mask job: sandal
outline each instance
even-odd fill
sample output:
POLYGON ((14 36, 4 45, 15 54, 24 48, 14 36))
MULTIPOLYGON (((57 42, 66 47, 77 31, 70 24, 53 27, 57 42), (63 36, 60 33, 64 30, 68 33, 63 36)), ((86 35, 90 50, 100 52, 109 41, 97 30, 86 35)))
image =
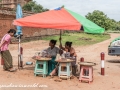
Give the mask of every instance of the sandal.
POLYGON ((52 78, 55 77, 51 75, 50 77, 52 78))
POLYGON ((8 70, 11 72, 14 72, 18 70, 15 68, 13 68, 8 70))
POLYGON ((57 79, 53 81, 59 82, 63 81, 61 80, 63 79, 57 79))

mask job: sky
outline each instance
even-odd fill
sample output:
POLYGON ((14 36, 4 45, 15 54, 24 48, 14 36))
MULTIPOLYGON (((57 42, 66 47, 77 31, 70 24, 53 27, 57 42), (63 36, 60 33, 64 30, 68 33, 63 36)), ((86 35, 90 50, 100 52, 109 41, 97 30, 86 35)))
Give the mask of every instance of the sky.
POLYGON ((53 9, 60 7, 63 5, 66 6, 64 7, 75 12, 83 16, 87 15, 89 11, 91 13, 95 10, 103 11, 109 18, 114 19, 117 21, 120 21, 120 0, 32 0, 35 1, 39 4, 43 6, 44 8, 53 9))

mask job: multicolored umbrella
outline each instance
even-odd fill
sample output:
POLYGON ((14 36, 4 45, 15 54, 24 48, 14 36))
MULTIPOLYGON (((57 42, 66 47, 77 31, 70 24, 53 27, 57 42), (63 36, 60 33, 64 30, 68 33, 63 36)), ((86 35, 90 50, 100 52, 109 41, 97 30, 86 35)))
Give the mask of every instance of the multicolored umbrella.
POLYGON ((83 26, 84 32, 91 33, 102 33, 104 32, 104 28, 102 28, 97 25, 84 17, 70 10, 63 8, 58 8, 56 9, 40 13, 25 17, 20 19, 14 20, 13 24, 15 25, 24 26, 30 27, 45 28, 50 28, 54 29, 58 30, 56 29, 67 30, 80 30, 81 28, 81 26, 83 26))

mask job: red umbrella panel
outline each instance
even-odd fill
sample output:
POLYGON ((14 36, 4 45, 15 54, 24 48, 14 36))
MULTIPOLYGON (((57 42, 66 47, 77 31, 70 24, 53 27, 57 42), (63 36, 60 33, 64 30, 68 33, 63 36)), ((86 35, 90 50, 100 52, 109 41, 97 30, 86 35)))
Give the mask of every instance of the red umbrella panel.
POLYGON ((24 26, 30 27, 45 28, 59 29, 64 30, 80 30, 81 26, 80 22, 79 22, 67 11, 63 8, 59 9, 61 10, 52 10, 36 14, 29 16, 19 19, 14 20, 13 24, 15 25, 24 26))

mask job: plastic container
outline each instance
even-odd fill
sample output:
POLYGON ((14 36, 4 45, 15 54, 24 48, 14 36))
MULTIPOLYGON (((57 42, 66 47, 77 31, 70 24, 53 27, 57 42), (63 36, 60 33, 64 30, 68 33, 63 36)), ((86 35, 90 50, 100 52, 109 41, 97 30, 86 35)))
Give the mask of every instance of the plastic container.
POLYGON ((32 65, 34 63, 32 62, 26 62, 26 65, 32 65))

